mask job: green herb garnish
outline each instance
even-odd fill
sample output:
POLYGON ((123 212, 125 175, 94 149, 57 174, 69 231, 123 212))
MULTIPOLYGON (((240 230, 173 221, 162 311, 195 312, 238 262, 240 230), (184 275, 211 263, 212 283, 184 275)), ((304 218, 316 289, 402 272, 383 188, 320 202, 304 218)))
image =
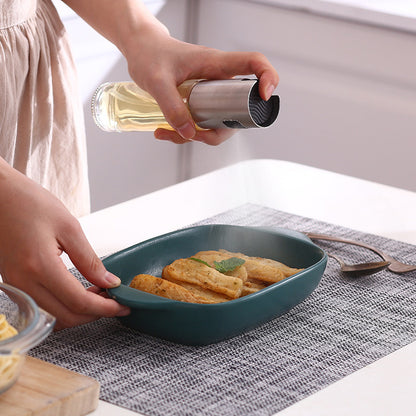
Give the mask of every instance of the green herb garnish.
MULTIPOLYGON (((214 268, 219 272, 224 274, 228 272, 231 272, 245 263, 245 260, 235 257, 231 257, 231 258, 220 261, 221 262, 214 261, 214 268)), ((198 258, 190 257, 191 260, 197 261, 209 267, 213 267, 210 265, 206 262, 198 258)))
POLYGON ((211 267, 208 263, 198 258, 190 257, 189 259, 199 262, 209 267, 211 267))
POLYGON ((219 261, 221 262, 214 261, 215 269, 221 273, 226 274, 224 273, 230 272, 234 270, 238 267, 245 263, 245 260, 236 257, 232 257, 230 258, 225 260, 219 261))

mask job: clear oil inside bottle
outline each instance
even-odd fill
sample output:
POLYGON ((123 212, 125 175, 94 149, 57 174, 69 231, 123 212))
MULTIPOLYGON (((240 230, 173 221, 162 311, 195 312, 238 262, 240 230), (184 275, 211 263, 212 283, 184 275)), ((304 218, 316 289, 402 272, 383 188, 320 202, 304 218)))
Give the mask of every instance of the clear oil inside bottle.
MULTIPOLYGON (((117 82, 104 84, 97 89, 92 100, 92 111, 95 122, 102 129, 108 131, 153 131, 158 128, 162 128, 172 130, 172 128, 167 122, 159 106, 154 98, 149 94, 140 88, 133 82, 117 82)), ((197 80, 188 80, 177 88, 186 104, 191 91, 197 80)))

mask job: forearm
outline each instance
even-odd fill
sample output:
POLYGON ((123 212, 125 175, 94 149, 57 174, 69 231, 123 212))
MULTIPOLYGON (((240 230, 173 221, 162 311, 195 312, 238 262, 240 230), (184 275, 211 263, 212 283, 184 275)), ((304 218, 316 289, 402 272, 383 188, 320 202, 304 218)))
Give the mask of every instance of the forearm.
POLYGON ((129 54, 129 48, 134 49, 139 39, 144 38, 149 30, 159 30, 167 33, 166 27, 155 18, 140 0, 79 0, 62 0, 71 8, 84 20, 98 32, 118 47, 125 57, 129 54))
POLYGON ((168 122, 177 132, 163 130, 155 133, 156 137, 163 140, 170 140, 176 143, 183 143, 191 139, 198 140, 211 144, 218 144, 230 136, 229 130, 202 132, 196 133, 194 122, 177 89, 185 80, 194 78, 221 79, 231 78, 237 75, 256 75, 259 79, 260 96, 267 101, 278 83, 278 74, 266 57, 260 53, 252 52, 227 52, 188 43, 170 37, 167 30, 145 7, 143 3, 138 0, 63 0, 94 28, 117 46, 127 60, 129 73, 134 82, 153 96, 158 103, 168 122))

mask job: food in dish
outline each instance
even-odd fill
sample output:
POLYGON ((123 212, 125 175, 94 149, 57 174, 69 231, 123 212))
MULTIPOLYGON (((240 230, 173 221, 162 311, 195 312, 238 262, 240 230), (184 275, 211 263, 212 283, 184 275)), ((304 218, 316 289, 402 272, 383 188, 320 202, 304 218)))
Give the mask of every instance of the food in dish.
POLYGON ((163 279, 151 275, 145 274, 136 275, 130 285, 130 287, 160 296, 181 301, 188 302, 198 303, 198 298, 185 288, 177 284, 172 283, 163 279))
MULTIPOLYGON (((0 390, 1 390, 10 383, 15 377, 17 373, 17 368, 21 360, 21 355, 11 352, 10 354, 4 355, 0 355, 0 390)), ((8 322, 4 314, 0 314, 0 341, 2 341, 17 335, 18 331, 8 322)))
POLYGON ((297 268, 293 268, 274 260, 257 257, 252 257, 239 253, 235 253, 224 250, 199 251, 193 257, 178 259, 164 267, 161 278, 147 274, 137 274, 130 283, 130 287, 160 296, 179 301, 194 303, 219 303, 235 299, 254 293, 286 278, 302 270, 297 268))
POLYGON ((0 314, 0 341, 3 340, 7 339, 17 334, 18 333, 16 329, 11 325, 9 323, 6 318, 5 314, 0 314))
POLYGON ((176 260, 171 264, 167 266, 163 269, 162 276, 165 279, 175 283, 180 284, 183 282, 199 286, 204 289, 213 291, 222 294, 231 298, 238 298, 241 294, 243 282, 240 278, 224 274, 212 267, 203 263, 197 261, 193 258, 176 260))

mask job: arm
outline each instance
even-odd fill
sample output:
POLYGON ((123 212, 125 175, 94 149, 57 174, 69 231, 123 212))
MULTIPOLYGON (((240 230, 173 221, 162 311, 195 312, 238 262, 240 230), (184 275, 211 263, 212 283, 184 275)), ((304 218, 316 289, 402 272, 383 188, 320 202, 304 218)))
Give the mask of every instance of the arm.
POLYGON ((109 0, 64 0, 74 11, 99 32, 117 46, 127 60, 130 74, 134 81, 153 96, 160 106, 167 120, 177 132, 172 132, 160 129, 155 132, 156 138, 181 143, 193 139, 215 145, 220 143, 232 135, 232 131, 224 129, 197 132, 191 117, 177 90, 177 86, 187 79, 197 78, 218 79, 230 78, 234 76, 255 74, 260 82, 260 94, 266 101, 272 94, 279 81, 277 73, 265 56, 256 52, 227 52, 183 42, 170 37, 168 31, 145 7, 139 0, 120 0, 116 2, 109 0))
POLYGON ((66 209, 60 201, 43 188, 10 166, 0 157, 0 272, 4 281, 23 290, 35 299, 38 305, 52 313, 57 319, 56 328, 68 327, 92 321, 102 316, 119 316, 129 313, 128 308, 123 307, 113 300, 100 296, 98 287, 105 288, 117 286, 120 282, 117 277, 107 272, 89 244, 78 222, 66 209), (82 285, 66 268, 60 257, 62 252, 66 252, 79 270, 94 286, 87 290, 82 285))

